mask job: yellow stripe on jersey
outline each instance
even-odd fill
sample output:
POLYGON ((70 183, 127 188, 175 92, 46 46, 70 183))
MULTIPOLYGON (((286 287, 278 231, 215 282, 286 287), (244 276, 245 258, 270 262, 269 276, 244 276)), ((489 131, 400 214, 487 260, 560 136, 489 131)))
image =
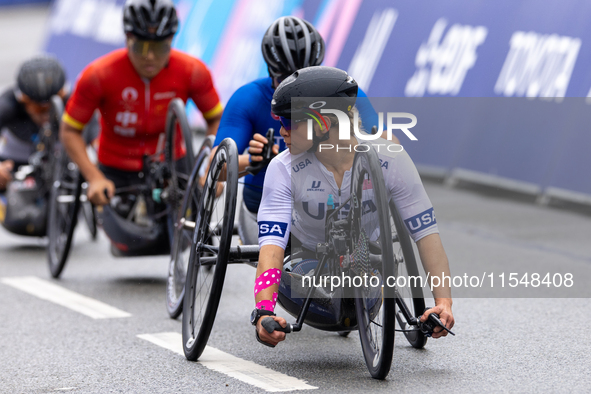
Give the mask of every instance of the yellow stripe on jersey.
POLYGON ((66 123, 74 128, 78 130, 82 130, 84 127, 86 125, 78 121, 73 118, 68 114, 65 111, 62 117, 62 121, 66 123))
POLYGON ((202 114, 205 119, 209 119, 214 117, 220 114, 223 110, 222 104, 219 101, 218 104, 212 109, 202 114))

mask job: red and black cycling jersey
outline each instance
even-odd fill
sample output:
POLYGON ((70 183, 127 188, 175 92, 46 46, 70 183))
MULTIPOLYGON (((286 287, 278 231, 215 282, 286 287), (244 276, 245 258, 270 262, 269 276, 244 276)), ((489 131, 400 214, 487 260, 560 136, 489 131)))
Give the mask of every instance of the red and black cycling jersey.
MULTIPOLYGON (((180 98, 184 101, 191 98, 207 120, 222 113, 222 107, 209 70, 201 61, 177 50, 171 50, 169 64, 151 80, 144 79, 137 73, 128 57, 127 49, 120 49, 112 52, 94 61, 83 70, 78 80, 63 117, 63 121, 73 127, 80 130, 91 118, 95 109, 99 108, 101 115, 101 132, 99 142, 98 159, 101 164, 126 171, 140 171, 143 166, 143 156, 154 154, 163 144, 168 103, 174 98, 180 98)), ((180 144, 177 148, 177 157, 182 157, 185 151, 180 144)))

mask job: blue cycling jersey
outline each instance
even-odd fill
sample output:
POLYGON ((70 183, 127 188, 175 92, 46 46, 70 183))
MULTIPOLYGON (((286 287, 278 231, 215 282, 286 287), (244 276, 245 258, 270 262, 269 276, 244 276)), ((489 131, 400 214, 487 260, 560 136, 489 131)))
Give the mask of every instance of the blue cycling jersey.
MULTIPOLYGON (((279 132, 281 125, 278 119, 271 112, 271 103, 274 90, 271 77, 266 77, 249 83, 238 89, 232 96, 225 107, 214 145, 219 145, 224 138, 232 138, 236 143, 239 153, 245 152, 255 133, 266 135, 269 128, 273 128, 275 144, 279 145, 280 153, 287 148, 279 132)), ((243 199, 248 210, 257 213, 262 196, 262 190, 266 169, 264 169, 255 176, 247 175, 244 179, 244 185, 243 199)), ((372 125, 378 125, 378 116, 368 100, 361 100, 356 103, 364 128, 370 130, 372 125)), ((363 91, 359 88, 358 97, 367 97, 363 91)))

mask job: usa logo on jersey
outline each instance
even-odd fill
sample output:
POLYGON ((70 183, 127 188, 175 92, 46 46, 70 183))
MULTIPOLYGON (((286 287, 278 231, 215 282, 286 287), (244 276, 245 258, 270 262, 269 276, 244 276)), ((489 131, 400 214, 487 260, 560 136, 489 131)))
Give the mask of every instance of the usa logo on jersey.
POLYGON ((287 223, 279 222, 266 221, 262 221, 258 223, 259 227, 259 232, 258 237, 260 238, 266 236, 272 236, 285 237, 287 229, 287 223))
POLYGON ((404 221, 411 234, 414 234, 435 224, 436 224, 436 220, 433 207, 427 210, 407 219, 404 221))

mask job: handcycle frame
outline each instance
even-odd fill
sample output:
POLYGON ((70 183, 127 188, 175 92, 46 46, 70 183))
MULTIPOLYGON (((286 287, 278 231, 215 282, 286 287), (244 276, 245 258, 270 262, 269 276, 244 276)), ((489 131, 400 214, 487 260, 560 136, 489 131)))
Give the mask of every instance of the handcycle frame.
MULTIPOLYGON (((52 100, 52 130, 55 131, 56 147, 54 154, 54 170, 55 178, 52 186, 50 214, 54 215, 54 220, 50 220, 48 231, 50 238, 50 245, 48 249, 48 260, 50 271, 53 277, 58 278, 61 274, 68 258, 80 203, 87 201, 86 195, 81 195, 83 180, 76 167, 68 158, 63 146, 58 146, 57 139, 59 124, 63 110, 63 105, 55 96, 52 100), (61 204, 69 204, 66 212, 63 226, 57 224, 51 225, 52 221, 57 223, 58 210, 61 204), (67 173, 72 179, 71 185, 65 185, 60 176, 67 173), (49 234, 51 228, 53 233, 49 234)), ((163 151, 144 157, 144 184, 116 189, 117 194, 127 193, 134 191, 147 197, 146 202, 150 204, 162 201, 168 205, 165 213, 157 213, 158 217, 169 214, 175 211, 183 193, 177 193, 178 183, 178 178, 183 178, 176 169, 174 161, 177 131, 176 124, 180 126, 181 135, 184 141, 186 152, 184 158, 187 162, 185 167, 188 171, 193 165, 192 133, 189 127, 182 99, 172 99, 169 104, 165 129, 165 145, 163 151), (154 186, 160 184, 174 185, 166 190, 160 189, 160 193, 154 193, 154 186), (157 160, 164 154, 164 161, 157 160)), ((171 223, 175 222, 176 218, 172 217, 171 223)))
MULTIPOLYGON (((228 264, 247 264, 257 268, 259 255, 259 245, 243 245, 231 246, 225 241, 226 248, 205 244, 199 240, 200 228, 209 227, 208 221, 211 217, 211 213, 205 213, 206 205, 211 207, 212 203, 207 199, 214 195, 219 178, 214 179, 223 167, 226 172, 226 180, 233 171, 237 172, 236 160, 229 160, 227 156, 237 155, 234 141, 227 139, 220 144, 224 151, 225 160, 216 160, 217 154, 212 161, 217 167, 211 166, 207 176, 207 187, 201 191, 197 218, 193 221, 182 217, 176 225, 185 230, 193 232, 193 240, 185 284, 191 290, 184 292, 183 327, 183 345, 186 357, 190 360, 196 360, 201 355, 213 326, 225 275, 225 269, 228 264), (216 272, 209 290, 213 295, 207 295, 205 312, 196 317, 194 309, 196 296, 201 298, 201 287, 197 290, 199 267, 218 266, 223 271, 220 275, 216 272), (198 318, 204 319, 197 331, 195 322, 198 318), (199 221, 202 217, 207 219, 205 225, 199 221), (219 260, 223 254, 224 261, 219 260), (211 256, 200 256, 205 253, 211 256)), ((403 328, 414 327, 410 329, 395 330, 404 332, 413 347, 422 348, 425 344, 429 332, 418 319, 424 308, 424 300, 421 289, 413 289, 411 296, 414 309, 414 314, 395 288, 389 294, 389 299, 396 302, 386 303, 391 309, 386 312, 394 314, 394 304, 398 305, 399 313, 396 317, 403 328)), ((393 200, 385 205, 394 219, 397 232, 395 237, 389 236, 392 242, 399 242, 403 248, 403 256, 395 256, 391 253, 394 267, 403 261, 414 266, 412 272, 416 271, 416 262, 408 234, 404 228, 393 200)), ((275 330, 286 332, 301 331, 314 298, 315 287, 311 286, 294 323, 284 328, 271 319, 264 319, 270 325, 264 325, 268 332, 275 330)), ((328 262, 338 262, 343 253, 334 246, 334 240, 328 237, 326 242, 317 245, 318 263, 314 272, 317 282, 324 272, 328 262)), ((374 378, 384 379, 389 371, 393 349, 394 317, 391 317, 387 326, 392 328, 391 342, 384 342, 386 347, 390 347, 389 358, 377 369, 372 370, 371 361, 364 350, 369 370, 374 378)), ((345 206, 346 201, 327 218, 327 235, 344 226, 350 226, 352 209, 345 220, 333 220, 341 209, 345 206)), ((216 226, 210 236, 228 235, 233 231, 216 226)), ((372 178, 378 173, 382 176, 376 156, 373 160, 372 178)), ((233 214, 224 210, 224 217, 230 216, 232 220, 223 223, 233 226, 233 214)), ((353 194, 347 201, 356 204, 355 198, 353 194)), ((198 172, 194 168, 190 185, 198 172)), ((344 239, 344 244, 351 244, 351 239, 344 239)), ((234 204, 231 208, 236 209, 234 195, 234 204)), ((381 304, 385 298, 383 294, 381 304)), ((388 241, 382 244, 387 245, 388 241)))
MULTIPOLYGON (((257 269, 260 249, 259 245, 236 245, 229 248, 227 264, 247 264, 257 269)), ((320 277, 324 274, 327 261, 333 261, 339 256, 328 250, 334 250, 334 246, 330 245, 335 241, 331 238, 328 242, 317 244, 317 253, 322 256, 317 265, 315 270, 313 283, 319 283, 320 277)), ((314 296, 315 287, 311 286, 295 323, 288 323, 286 333, 301 331, 309 308, 314 296)), ((395 293, 396 303, 409 325, 418 327, 420 323, 419 319, 413 316, 405 302, 400 296, 396 288, 395 293)), ((196 245, 196 252, 204 251, 218 253, 220 249, 214 246, 208 246, 196 245)), ((215 265, 217 257, 201 257, 200 264, 204 266, 215 265)), ((328 217, 327 222, 332 223, 335 228, 340 228, 345 222, 350 222, 350 218, 339 221, 331 221, 332 217, 328 217)), ((343 202, 341 206, 331 213, 331 216, 336 216, 339 212, 346 204, 351 202, 352 196, 343 202)), ((181 224, 191 229, 195 229, 195 223, 187 221, 181 220, 181 224)), ((328 234, 334 228, 328 228, 328 234)), ((284 331, 275 326, 277 330, 284 331)), ((393 240, 396 241, 397 234, 393 240)))

